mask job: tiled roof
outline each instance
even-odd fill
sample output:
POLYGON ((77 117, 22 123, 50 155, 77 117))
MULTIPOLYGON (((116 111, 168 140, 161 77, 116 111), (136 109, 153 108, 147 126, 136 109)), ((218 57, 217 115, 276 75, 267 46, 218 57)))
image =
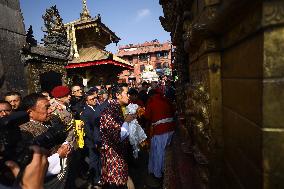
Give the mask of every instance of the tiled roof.
POLYGON ((100 20, 100 17, 96 16, 96 17, 91 18, 87 20, 83 20, 79 19, 73 21, 65 24, 65 26, 73 24, 76 25, 81 24, 85 24, 90 22, 94 22, 100 20))
POLYGON ((67 60, 67 58, 65 54, 62 54, 57 51, 54 51, 53 49, 43 46, 34 46, 36 47, 31 47, 30 50, 31 53, 39 55, 46 57, 54 58, 56 59, 60 59, 67 60))
POLYGON ((106 59, 108 58, 110 53, 107 52, 99 49, 95 47, 88 47, 90 48, 85 48, 79 49, 79 57, 77 58, 75 58, 68 63, 77 63, 88 62, 97 60, 101 60, 106 59))
POLYGON ((116 55, 120 57, 127 56, 129 56, 143 54, 151 53, 165 51, 169 51, 171 48, 171 44, 168 42, 161 44, 158 42, 146 42, 142 44, 133 45, 129 45, 121 47, 119 47, 119 50, 117 54, 116 55))
POLYGON ((92 62, 102 60, 111 59, 116 61, 117 62, 121 62, 119 63, 125 64, 129 66, 133 66, 132 64, 127 61, 124 60, 106 51, 99 49, 95 47, 88 47, 90 48, 85 48, 79 49, 79 57, 74 59, 68 63, 72 64, 77 63, 92 62))
POLYGON ((73 26, 85 25, 90 24, 95 22, 101 25, 101 27, 105 30, 103 31, 107 32, 115 38, 116 38, 117 41, 121 40, 120 39, 117 35, 104 24, 101 22, 101 18, 100 15, 95 16, 97 17, 93 17, 87 20, 83 20, 79 19, 73 21, 65 24, 65 27, 69 26, 73 24, 75 25, 73 26))

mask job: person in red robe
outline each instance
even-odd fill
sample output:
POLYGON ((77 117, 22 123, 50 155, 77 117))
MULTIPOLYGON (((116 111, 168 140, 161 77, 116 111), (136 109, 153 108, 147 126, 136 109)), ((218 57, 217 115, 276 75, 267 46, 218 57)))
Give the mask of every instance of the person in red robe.
POLYGON ((175 127, 174 116, 174 109, 168 99, 163 96, 162 92, 158 89, 153 89, 149 91, 150 97, 147 103, 145 113, 145 117, 149 124, 151 129, 151 141, 149 158, 148 171, 153 174, 158 179, 162 177, 164 170, 164 159, 166 146, 170 144, 174 131, 175 127))

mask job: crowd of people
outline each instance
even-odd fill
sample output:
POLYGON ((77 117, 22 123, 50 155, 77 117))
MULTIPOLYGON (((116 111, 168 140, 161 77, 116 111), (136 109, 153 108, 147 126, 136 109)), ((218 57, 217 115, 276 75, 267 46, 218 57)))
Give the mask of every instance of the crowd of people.
POLYGON ((174 83, 170 81, 162 83, 155 82, 151 83, 144 82, 139 86, 123 84, 114 85, 108 88, 104 87, 93 87, 86 89, 79 85, 67 86, 57 86, 49 92, 33 93, 22 98, 21 94, 17 92, 8 92, 0 102, 0 131, 3 135, 0 139, 1 162, 12 171, 0 175, 10 179, 0 179, 0 188, 12 188, 35 189, 45 188, 50 189, 68 189, 77 188, 75 182, 78 177, 84 178, 87 182, 86 188, 105 188, 112 189, 135 188, 135 184, 128 173, 129 159, 134 158, 139 158, 139 150, 148 147, 149 152, 148 171, 153 178, 161 180, 163 176, 165 152, 166 147, 171 141, 175 128, 175 113, 174 106, 175 94, 174 83), (16 141, 12 146, 9 142, 10 135, 15 134, 16 141), (22 163, 26 161, 26 151, 33 151, 27 164, 22 163), (5 154, 15 153, 14 155, 21 158, 13 159, 5 154), (14 129, 19 132, 9 132, 14 129), (16 179, 11 179, 12 175, 16 179))

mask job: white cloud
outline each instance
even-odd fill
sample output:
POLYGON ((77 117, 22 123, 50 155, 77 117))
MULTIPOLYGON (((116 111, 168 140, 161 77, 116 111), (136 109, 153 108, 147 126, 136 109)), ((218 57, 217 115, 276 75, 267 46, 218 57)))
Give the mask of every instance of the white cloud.
POLYGON ((150 10, 148 9, 141 9, 137 11, 136 19, 134 20, 139 21, 145 18, 146 17, 150 16, 151 14, 150 10))

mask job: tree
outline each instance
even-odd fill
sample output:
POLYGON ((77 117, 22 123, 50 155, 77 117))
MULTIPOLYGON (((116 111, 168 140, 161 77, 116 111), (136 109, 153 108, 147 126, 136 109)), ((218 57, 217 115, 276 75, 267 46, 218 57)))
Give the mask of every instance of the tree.
POLYGON ((26 43, 30 44, 32 46, 36 46, 37 44, 37 40, 34 39, 33 30, 31 24, 27 32, 26 37, 26 43))

